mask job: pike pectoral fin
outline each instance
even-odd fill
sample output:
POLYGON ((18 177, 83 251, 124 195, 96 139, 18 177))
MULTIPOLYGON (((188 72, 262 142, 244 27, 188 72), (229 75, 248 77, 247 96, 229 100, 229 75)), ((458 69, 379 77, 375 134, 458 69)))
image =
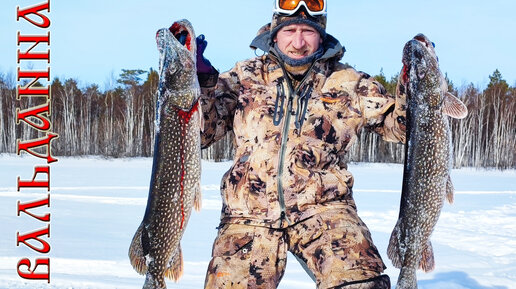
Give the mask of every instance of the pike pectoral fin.
POLYGON ((448 176, 448 178, 446 186, 446 198, 448 202, 448 203, 453 204, 454 200, 454 189, 452 181, 450 176, 448 176))
POLYGON ((389 259, 392 261, 393 266, 397 268, 401 268, 402 266, 402 258, 400 248, 400 230, 401 218, 399 218, 397 223, 391 235, 387 251, 389 259))
POLYGON ((144 275, 147 271, 147 266, 145 256, 146 254, 144 248, 144 243, 147 236, 145 230, 143 222, 139 227, 134 236, 131 244, 129 250, 129 256, 131 264, 137 273, 144 275))
POLYGON ((165 277, 172 280, 176 282, 182 277, 184 270, 183 257, 181 247, 179 244, 176 250, 172 255, 167 268, 164 273, 164 277, 165 277))
POLYGON ((443 106, 443 113, 453 118, 460 119, 462 119, 466 117, 468 113, 468 110, 464 103, 459 99, 450 93, 446 92, 444 97, 443 106))
POLYGON ((427 243, 423 250, 420 263, 419 268, 425 272, 429 272, 435 269, 435 263, 432 245, 429 239, 427 243))

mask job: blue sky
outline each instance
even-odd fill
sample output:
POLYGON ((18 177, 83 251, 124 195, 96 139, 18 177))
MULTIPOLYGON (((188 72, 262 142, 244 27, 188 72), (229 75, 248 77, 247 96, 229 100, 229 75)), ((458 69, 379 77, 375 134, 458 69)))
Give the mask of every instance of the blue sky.
MULTIPOLYGON (((259 28, 271 19, 272 0, 266 0, 191 0, 185 1, 171 0, 141 1, 85 0, 65 1, 51 0, 51 77, 76 78, 82 86, 95 83, 103 89, 109 86, 110 79, 118 77, 121 69, 157 69, 158 57, 154 36, 157 29, 168 26, 175 20, 186 18, 192 22, 198 34, 205 34, 209 44, 205 54, 220 71, 229 70, 237 61, 255 56, 248 46, 259 28)), ((329 0, 328 25, 327 31, 341 41, 347 50, 343 60, 358 69, 374 75, 382 70, 388 78, 401 70, 401 55, 404 44, 416 34, 422 32, 435 42, 442 69, 457 86, 472 83, 481 87, 487 85, 490 75, 498 68, 509 84, 516 85, 516 15, 516 0, 468 1, 464 0, 408 1, 382 1, 378 0, 362 1, 329 0)), ((22 21, 16 23, 16 6, 25 7, 39 4, 43 0, 2 0, 0 7, 0 38, 0 73, 14 73, 16 66, 16 33, 38 33, 22 21)))

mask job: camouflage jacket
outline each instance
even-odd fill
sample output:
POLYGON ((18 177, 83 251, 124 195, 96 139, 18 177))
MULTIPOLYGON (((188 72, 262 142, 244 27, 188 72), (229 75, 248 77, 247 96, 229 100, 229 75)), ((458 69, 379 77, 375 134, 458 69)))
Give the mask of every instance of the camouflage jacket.
POLYGON ((252 45, 266 51, 265 55, 237 63, 230 71, 220 74, 214 87, 202 87, 201 103, 204 119, 204 130, 202 134, 202 146, 206 148, 232 130, 234 134, 236 151, 233 165, 222 179, 221 188, 223 203, 221 222, 246 224, 279 228, 287 226, 329 209, 354 205, 352 194, 353 178, 344 160, 345 155, 357 138, 357 133, 364 127, 368 127, 380 134, 387 141, 405 142, 405 100, 388 95, 380 84, 367 75, 339 62, 345 50, 336 39, 328 35, 325 44, 326 54, 314 63, 304 80, 291 90, 288 84, 289 79, 273 52, 268 49, 266 32, 256 38, 252 45))

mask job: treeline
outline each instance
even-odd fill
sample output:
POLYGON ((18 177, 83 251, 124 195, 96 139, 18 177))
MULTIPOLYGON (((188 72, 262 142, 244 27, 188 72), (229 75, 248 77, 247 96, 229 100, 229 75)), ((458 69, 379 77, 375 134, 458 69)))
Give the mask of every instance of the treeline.
MULTIPOLYGON (((81 89, 75 79, 62 80, 56 77, 51 84, 51 114, 50 118, 53 125, 52 130, 59 134, 59 139, 52 142, 52 154, 58 156, 70 156, 99 155, 109 157, 120 157, 151 156, 154 133, 155 101, 155 93, 159 77, 156 71, 146 72, 142 70, 124 70, 117 81, 117 87, 101 92, 97 84, 90 85, 81 89), (144 81, 139 77, 143 74, 148 74, 144 81)), ((0 106, 2 113, 0 124, 2 131, 2 137, 0 143, 0 152, 15 152, 16 139, 27 139, 37 137, 37 133, 26 125, 16 125, 15 117, 16 107, 24 108, 38 105, 38 103, 29 103, 23 99, 17 101, 15 97, 16 92, 12 80, 5 76, 0 79, 0 106)), ((29 98, 33 102, 38 100, 35 98, 29 98)), ((47 100, 41 98, 42 103, 47 100)))
MULTIPOLYGON (((56 156, 75 156, 98 155, 109 157, 152 157, 153 151, 155 111, 158 73, 150 68, 150 71, 136 70, 123 70, 118 78, 114 87, 102 91, 94 84, 81 88, 75 79, 54 79, 51 84, 52 99, 51 104, 51 119, 53 126, 53 131, 59 134, 59 139, 52 142, 52 153, 56 156)), ((483 91, 472 84, 456 89, 450 81, 449 90, 460 97, 469 108, 469 114, 464 120, 451 120, 455 162, 455 167, 492 167, 504 169, 516 167, 516 88, 508 85, 497 69, 490 77, 490 83, 483 91)), ((16 149, 16 139, 33 139, 38 137, 38 133, 24 124, 16 125, 16 108, 32 107, 44 103, 44 99, 36 104, 37 98, 16 100, 15 77, 0 75, 0 110, 2 114, 0 118, 0 152, 14 153, 16 149)), ((360 162, 387 162, 402 163, 404 156, 403 145, 384 142, 374 133, 363 131, 350 152, 348 160, 360 162)), ((232 134, 202 152, 203 159, 219 161, 231 159, 233 152, 232 134)), ((397 76, 388 79, 381 73, 374 77, 393 94, 396 86, 397 76)))

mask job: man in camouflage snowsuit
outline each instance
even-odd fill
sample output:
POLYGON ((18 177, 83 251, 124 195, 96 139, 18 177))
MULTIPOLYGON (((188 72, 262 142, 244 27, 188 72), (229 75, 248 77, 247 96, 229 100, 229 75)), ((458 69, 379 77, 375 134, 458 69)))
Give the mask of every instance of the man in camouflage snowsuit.
MULTIPOLYGON (((265 55, 237 63, 230 71, 217 75, 215 71, 198 74, 202 90, 201 102, 204 116, 203 147, 208 147, 230 131, 234 132, 236 149, 234 164, 223 177, 221 189, 223 203, 221 223, 206 277, 205 288, 277 288, 285 270, 287 251, 291 252, 317 284, 317 288, 390 288, 389 276, 381 274, 385 268, 367 227, 358 216, 352 194, 353 178, 344 160, 347 152, 356 140, 358 132, 364 127, 372 129, 388 141, 405 142, 405 101, 387 94, 382 86, 367 75, 339 62, 345 50, 335 38, 325 32, 327 15, 312 17, 302 7, 296 14, 288 16, 274 13, 271 25, 261 30, 251 46, 266 51, 265 55), (322 41, 307 63, 290 60, 277 42, 282 29, 314 30, 322 41)), ((198 66, 204 65, 202 56, 198 66)))

